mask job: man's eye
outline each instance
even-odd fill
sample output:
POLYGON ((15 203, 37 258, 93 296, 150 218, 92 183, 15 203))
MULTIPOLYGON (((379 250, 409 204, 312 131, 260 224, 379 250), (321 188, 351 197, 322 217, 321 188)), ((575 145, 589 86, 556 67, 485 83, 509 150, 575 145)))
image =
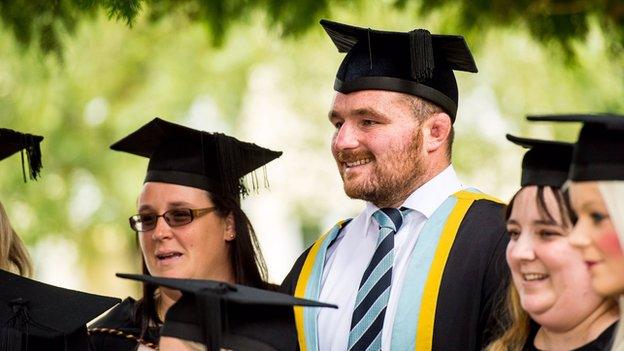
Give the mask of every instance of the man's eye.
POLYGON ((334 123, 333 124, 336 129, 337 129, 341 128, 343 124, 343 122, 336 122, 334 123))
POLYGON ((366 126, 370 126, 375 124, 378 122, 371 120, 363 120, 362 123, 362 125, 366 126))

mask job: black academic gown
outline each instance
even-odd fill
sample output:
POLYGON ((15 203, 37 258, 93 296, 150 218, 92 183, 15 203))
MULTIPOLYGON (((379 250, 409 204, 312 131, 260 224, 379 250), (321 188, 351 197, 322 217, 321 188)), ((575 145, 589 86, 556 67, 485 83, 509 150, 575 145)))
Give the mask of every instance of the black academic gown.
MULTIPOLYGON (((570 351, 602 351, 611 350, 612 339, 614 335, 617 324, 616 322, 606 329, 594 340, 582 346, 570 351)), ((525 344, 523 348, 524 351, 541 351, 534 346, 534 342, 536 334, 539 329, 539 325, 534 325, 532 328, 531 333, 525 344)))
MULTIPOLYGON (((509 238, 504 220, 504 205, 488 200, 478 200, 471 205, 460 224, 445 266, 437 299, 432 346, 432 350, 446 351, 451 350, 482 350, 500 331, 506 323, 500 311, 501 306, 509 280, 509 270, 504 256, 509 238)), ((304 262, 311 249, 307 249, 298 259, 282 284, 283 291, 290 294, 294 293, 304 262)))
MULTIPOLYGON (((128 297, 121 303, 95 322, 89 328, 92 351, 133 351, 137 349, 141 333, 141 327, 133 319, 136 302, 133 298, 128 297)), ((155 327, 148 330, 148 334, 144 338, 144 343, 151 343, 150 347, 155 348, 158 342, 159 336, 159 329, 155 327)))

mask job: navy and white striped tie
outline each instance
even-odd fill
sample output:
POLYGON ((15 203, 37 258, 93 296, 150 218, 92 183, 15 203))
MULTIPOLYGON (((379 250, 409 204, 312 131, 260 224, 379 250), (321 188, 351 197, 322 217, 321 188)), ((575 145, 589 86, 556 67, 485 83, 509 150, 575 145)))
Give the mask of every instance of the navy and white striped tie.
POLYGON ((390 292, 392 277, 392 269, 394 257, 394 236, 401 226, 403 221, 403 214, 409 209, 384 208, 376 211, 373 215, 380 227, 376 250, 361 280, 352 317, 351 326, 349 337, 348 350, 353 351, 381 350, 382 329, 390 292))

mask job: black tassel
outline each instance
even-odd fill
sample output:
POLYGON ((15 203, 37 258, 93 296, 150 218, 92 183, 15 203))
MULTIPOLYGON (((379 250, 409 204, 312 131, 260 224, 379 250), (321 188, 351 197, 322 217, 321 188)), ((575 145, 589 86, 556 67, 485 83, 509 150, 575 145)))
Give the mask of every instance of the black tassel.
MULTIPOLYGON (((61 334, 65 337, 65 335, 60 331, 42 324, 33 319, 30 315, 29 310, 29 301, 22 298, 18 298, 9 302, 8 305, 12 310, 13 314, 0 329, 0 351, 20 351, 23 349, 28 350, 28 341, 31 326, 39 329, 61 334)), ((67 343, 64 347, 67 348, 67 343)))
POLYGON ((221 299, 219 294, 210 292, 205 294, 196 295, 196 299, 199 311, 200 324, 205 334, 205 338, 204 343, 208 350, 221 350, 221 332, 222 328, 221 311, 221 299))
POLYGON ((28 313, 27 305, 29 301, 19 298, 9 302, 8 305, 12 308, 13 314, 0 329, 0 351, 21 351, 23 340, 28 340, 30 319, 28 313))
POLYGON ((435 66, 431 35, 429 31, 422 29, 417 29, 409 32, 412 77, 419 82, 423 82, 432 78, 433 76, 433 71, 435 66))
POLYGON ((218 165, 219 171, 220 186, 223 193, 226 194, 238 195, 246 191, 240 183, 238 173, 239 175, 238 169, 241 165, 241 156, 234 139, 226 135, 219 133, 215 133, 217 144, 217 156, 219 159, 218 165))
POLYGON ((14 328, 6 327, 2 327, 0 330, 0 351, 22 351, 22 333, 14 328))
MULTIPOLYGON (((34 135, 26 134, 22 134, 22 148, 26 153, 27 162, 29 167, 29 178, 32 180, 36 180, 40 173, 42 167, 42 163, 40 145, 40 140, 37 140, 34 135)), ((23 151, 21 152, 22 164, 22 169, 25 183, 26 182, 25 171, 24 158, 23 151)))

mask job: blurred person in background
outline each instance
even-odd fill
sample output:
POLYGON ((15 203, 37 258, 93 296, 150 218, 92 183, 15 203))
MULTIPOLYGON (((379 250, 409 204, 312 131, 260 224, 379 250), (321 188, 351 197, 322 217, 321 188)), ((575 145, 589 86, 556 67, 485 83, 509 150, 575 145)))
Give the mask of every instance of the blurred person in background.
MULTIPOLYGON (((139 213, 129 218, 130 225, 137 234, 142 254, 144 273, 160 277, 215 280, 267 289, 272 287, 266 282, 267 272, 251 223, 240 207, 240 198, 249 192, 242 178, 282 154, 222 134, 199 131, 156 118, 111 146, 113 150, 121 151, 149 158, 147 173, 137 205, 139 213)), ((181 296, 178 291, 144 283, 142 299, 136 301, 128 297, 121 304, 90 327, 94 349, 116 351, 157 348, 160 328, 167 310, 181 296)), ((251 174, 251 191, 259 188, 257 176, 251 174)))
MULTIPOLYGON (((590 272, 594 290, 601 295, 620 299, 620 315, 622 311, 622 301, 624 294, 624 255, 621 247, 624 242, 624 116, 612 114, 577 114, 567 115, 533 116, 534 120, 562 122, 582 122, 583 124, 575 149, 569 176, 572 205, 578 216, 578 220, 570 236, 570 242, 579 249, 590 272)), ((621 322, 612 343, 612 350, 624 350, 624 326, 621 322)))
POLYGON ((567 178, 574 144, 514 137, 508 134, 509 141, 530 149, 523 158, 522 167, 521 189, 514 195, 507 208, 506 217, 510 241, 507 247, 507 260, 512 276, 505 307, 512 318, 511 324, 500 337, 487 347, 487 351, 554 350, 606 350, 613 335, 618 317, 618 306, 614 299, 601 296, 592 289, 590 273, 581 254, 567 241, 576 219, 576 214, 572 211, 568 193, 561 189, 567 178))
MULTIPOLYGON (((10 129, 0 128, 0 160, 3 160, 19 152, 21 157, 22 173, 26 182, 26 165, 28 168, 28 175, 30 179, 36 180, 42 168, 40 144, 43 139, 42 136, 18 132, 10 129)), ((9 218, 1 201, 0 204, 0 269, 5 270, 25 276, 31 276, 33 272, 32 264, 28 253, 25 246, 20 238, 11 225, 9 218)))
POLYGON ((366 200, 366 208, 356 218, 338 223, 299 258, 283 284, 283 288, 296 296, 339 305, 339 310, 294 308, 300 346, 308 350, 481 350, 501 326, 492 308, 501 298, 507 284, 509 272, 504 262, 508 237, 502 215, 504 206, 499 201, 476 190, 466 188, 459 180, 451 163, 453 126, 457 111, 458 89, 453 70, 477 72, 476 65, 463 36, 433 35, 421 28, 407 33, 373 30, 322 20, 322 25, 340 52, 347 53, 337 73, 334 87, 337 92, 328 118, 335 128, 331 146, 346 193, 350 198, 366 200))
POLYGON ((31 260, 24 244, 12 227, 3 205, 0 201, 0 269, 1 269, 29 277, 32 276, 33 270, 31 260))
MULTIPOLYGON (((45 284, 28 278, 33 272, 32 264, 24 244, 11 225, 4 207, 0 202, 0 350, 7 351, 45 350, 54 351, 84 351, 89 349, 90 341, 87 330, 86 324, 119 302, 119 299, 95 295, 45 284)), ((40 144, 44 137, 0 128, 0 161, 20 151, 23 179, 27 179, 26 167, 30 179, 36 180, 42 168, 40 144)))

